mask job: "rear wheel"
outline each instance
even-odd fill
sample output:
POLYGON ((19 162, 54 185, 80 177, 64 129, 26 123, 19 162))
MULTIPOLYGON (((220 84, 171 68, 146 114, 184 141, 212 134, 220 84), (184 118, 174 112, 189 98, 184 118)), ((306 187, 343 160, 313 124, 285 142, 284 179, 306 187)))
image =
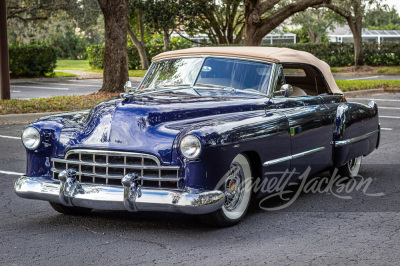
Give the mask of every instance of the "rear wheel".
POLYGON ((358 175, 361 165, 362 157, 362 155, 351 160, 342 166, 338 168, 338 174, 339 174, 343 177, 354 177, 358 175))
POLYGON ((60 213, 62 213, 68 215, 85 215, 91 212, 93 210, 89 208, 77 207, 71 207, 60 204, 59 203, 49 202, 50 206, 55 210, 60 213))
POLYGON ((238 223, 242 220, 246 213, 250 203, 251 193, 251 168, 248 160, 244 155, 240 154, 234 158, 232 162, 224 183, 225 202, 222 208, 214 213, 204 215, 200 216, 202 221, 207 224, 222 227, 226 227, 234 225, 238 223))

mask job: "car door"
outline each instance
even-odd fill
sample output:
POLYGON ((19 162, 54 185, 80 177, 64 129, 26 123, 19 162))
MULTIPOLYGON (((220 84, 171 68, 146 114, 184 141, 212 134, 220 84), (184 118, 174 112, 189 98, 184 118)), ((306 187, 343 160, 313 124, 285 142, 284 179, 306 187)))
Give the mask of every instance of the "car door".
POLYGON ((318 95, 314 96, 310 95, 289 97, 279 96, 279 86, 277 86, 273 95, 273 100, 275 108, 283 113, 287 117, 289 125, 289 130, 291 145, 291 157, 290 167, 300 174, 304 173, 310 166, 310 174, 320 171, 326 168, 330 165, 332 158, 332 149, 330 143, 332 139, 331 117, 327 117, 328 111, 322 100, 318 95))

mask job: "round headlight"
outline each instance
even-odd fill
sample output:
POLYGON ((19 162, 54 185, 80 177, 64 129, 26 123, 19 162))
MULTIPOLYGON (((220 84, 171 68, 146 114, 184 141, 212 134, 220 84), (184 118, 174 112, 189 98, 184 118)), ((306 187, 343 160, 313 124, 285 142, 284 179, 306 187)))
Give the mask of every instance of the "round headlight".
POLYGON ((199 156, 199 155, 201 151, 201 143, 199 139, 196 136, 192 135, 187 135, 181 140, 180 145, 180 150, 183 155, 187 158, 190 159, 194 159, 199 156))
POLYGON ((28 127, 23 131, 22 136, 22 141, 24 145, 27 149, 34 150, 39 146, 40 142, 40 134, 38 130, 36 128, 32 127, 28 127))

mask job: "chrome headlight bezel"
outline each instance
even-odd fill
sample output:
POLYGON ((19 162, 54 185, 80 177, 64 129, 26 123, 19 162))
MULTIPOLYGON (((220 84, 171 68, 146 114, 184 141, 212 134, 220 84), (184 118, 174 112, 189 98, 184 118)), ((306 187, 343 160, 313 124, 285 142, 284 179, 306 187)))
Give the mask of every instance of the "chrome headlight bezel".
POLYGON ((202 145, 200 140, 197 136, 190 134, 188 134, 181 139, 180 144, 180 151, 183 156, 188 159, 195 159, 199 157, 201 153, 202 149, 202 145))
POLYGON ((21 136, 22 144, 23 142, 24 147, 30 150, 34 150, 38 148, 40 144, 41 141, 40 134, 39 130, 32 126, 29 126, 24 129, 21 136))

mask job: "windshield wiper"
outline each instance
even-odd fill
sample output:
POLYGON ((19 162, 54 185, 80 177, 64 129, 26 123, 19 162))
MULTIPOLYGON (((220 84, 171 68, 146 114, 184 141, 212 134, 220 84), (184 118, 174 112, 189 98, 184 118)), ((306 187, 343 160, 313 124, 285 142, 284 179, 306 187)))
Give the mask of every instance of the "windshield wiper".
POLYGON ((194 86, 199 87, 207 87, 212 89, 216 89, 227 90, 235 92, 236 90, 236 89, 232 87, 219 85, 209 84, 197 84, 194 86))

